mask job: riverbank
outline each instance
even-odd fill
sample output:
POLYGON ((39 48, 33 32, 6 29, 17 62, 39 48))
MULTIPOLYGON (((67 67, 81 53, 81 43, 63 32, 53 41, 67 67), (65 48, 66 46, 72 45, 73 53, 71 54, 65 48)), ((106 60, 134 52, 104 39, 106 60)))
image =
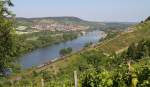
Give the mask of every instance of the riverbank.
MULTIPOLYGON (((34 68, 34 71, 35 69, 37 73, 38 72, 48 69, 48 68, 54 66, 52 65, 56 65, 54 64, 60 61, 64 61, 71 57, 71 56, 80 54, 88 50, 90 50, 97 47, 97 45, 101 44, 100 43, 96 43, 89 46, 90 47, 85 47, 81 49, 76 52, 73 52, 67 55, 57 58, 54 59, 40 65, 34 68)), ((104 38, 108 35, 104 32, 101 33, 102 36, 100 37, 104 38)))
MULTIPOLYGON (((99 39, 97 39, 97 43, 93 44, 88 47, 87 47, 80 49, 75 52, 74 51, 70 54, 60 57, 55 58, 53 59, 49 58, 49 61, 43 63, 34 67, 26 69, 22 69, 24 70, 22 72, 24 73, 18 73, 14 75, 11 77, 9 77, 13 80, 15 80, 19 78, 21 79, 20 75, 21 77, 22 75, 21 74, 25 75, 29 75, 35 71, 36 72, 40 72, 47 69, 51 67, 52 71, 54 68, 57 68, 57 63, 59 65, 61 65, 61 63, 71 59, 78 59, 76 58, 71 58, 74 56, 84 52, 85 51, 93 49, 93 47, 96 47, 99 43, 99 39)), ((102 31, 103 32, 97 34, 104 38, 108 35, 106 33, 102 31)), ((55 70, 57 71, 58 69, 55 70)))
POLYGON ((17 46, 18 50, 18 54, 17 52, 18 55, 15 57, 19 57, 18 58, 37 49, 46 47, 52 45, 58 44, 62 42, 64 42, 75 39, 78 37, 78 33, 76 32, 58 32, 54 33, 49 31, 45 31, 41 32, 38 32, 30 34, 17 35, 17 39, 16 42, 18 45, 17 44, 18 48, 17 46))
POLYGON ((41 48, 32 52, 27 54, 21 58, 19 59, 22 59, 21 62, 25 68, 29 68, 33 66, 33 65, 35 66, 39 66, 37 65, 43 66, 45 62, 49 61, 50 62, 49 60, 53 60, 52 61, 57 59, 57 58, 61 57, 60 52, 60 50, 64 48, 71 47, 73 51, 73 53, 78 51, 85 47, 85 44, 91 42, 95 44, 98 42, 100 42, 98 41, 106 35, 101 31, 91 31, 93 32, 88 32, 84 35, 81 36, 76 39, 70 41, 64 42, 63 42, 59 44, 52 45, 44 48, 41 48))

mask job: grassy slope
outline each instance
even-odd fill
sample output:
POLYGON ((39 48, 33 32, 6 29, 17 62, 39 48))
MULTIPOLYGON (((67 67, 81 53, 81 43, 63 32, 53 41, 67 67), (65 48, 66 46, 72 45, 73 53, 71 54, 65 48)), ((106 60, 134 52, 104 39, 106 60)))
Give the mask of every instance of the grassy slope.
MULTIPOLYGON (((150 22, 144 22, 146 23, 139 24, 133 27, 133 31, 131 32, 126 32, 122 33, 115 37, 108 40, 106 40, 94 48, 92 47, 85 50, 93 50, 100 49, 104 51, 106 53, 117 52, 128 47, 131 43, 140 41, 142 39, 150 39, 150 22)), ((51 70, 55 72, 56 72, 61 69, 65 69, 66 67, 76 65, 80 63, 78 62, 82 62, 82 59, 80 59, 80 53, 77 53, 72 55, 68 57, 66 57, 66 58, 55 62, 47 66, 42 68, 43 69, 38 69, 38 71, 45 70, 45 69, 47 70, 51 70)), ((74 70, 73 67, 72 69, 68 69, 70 70, 74 70)))
POLYGON ((145 22, 147 23, 139 24, 137 25, 132 28, 134 30, 130 32, 124 32, 115 37, 105 41, 98 45, 96 48, 100 49, 107 53, 116 52, 117 52, 122 49, 127 48, 131 43, 140 41, 142 39, 150 39, 150 22, 145 22))

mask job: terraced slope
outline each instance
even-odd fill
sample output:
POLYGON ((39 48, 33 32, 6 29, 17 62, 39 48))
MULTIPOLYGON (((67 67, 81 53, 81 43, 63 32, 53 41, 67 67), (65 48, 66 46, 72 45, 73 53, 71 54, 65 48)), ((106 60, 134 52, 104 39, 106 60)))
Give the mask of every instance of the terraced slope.
POLYGON ((131 43, 141 41, 139 40, 146 39, 150 39, 150 22, 144 22, 146 23, 141 23, 133 27, 129 30, 120 34, 119 35, 115 37, 105 41, 100 44, 95 48, 100 49, 107 53, 115 52, 117 53, 123 51, 122 49, 124 49, 128 47, 131 43))

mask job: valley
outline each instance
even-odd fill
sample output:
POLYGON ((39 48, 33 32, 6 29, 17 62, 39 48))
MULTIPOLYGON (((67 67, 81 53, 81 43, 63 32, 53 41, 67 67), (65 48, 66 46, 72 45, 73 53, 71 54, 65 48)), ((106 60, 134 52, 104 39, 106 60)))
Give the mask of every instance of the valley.
POLYGON ((150 4, 149 6, 150 1, 146 0, 108 0, 44 0, 30 0, 30 2, 27 0, 0 0, 0 87, 150 87, 150 18, 149 14, 150 4))
MULTIPOLYGON (((123 32, 118 33, 114 36, 112 38, 108 38, 103 40, 99 43, 94 46, 91 46, 85 49, 67 56, 64 56, 64 58, 55 61, 51 63, 44 66, 38 68, 34 68, 30 69, 23 73, 21 75, 27 76, 30 76, 32 79, 26 78, 22 78, 28 81, 30 80, 34 80, 36 83, 35 85, 39 85, 41 84, 38 84, 39 80, 38 78, 41 78, 40 74, 46 74, 45 81, 45 85, 50 86, 59 86, 62 84, 67 87, 71 87, 74 86, 73 77, 73 72, 76 71, 78 72, 78 78, 79 82, 78 83, 81 87, 87 85, 91 85, 91 83, 97 85, 97 82, 92 82, 86 83, 87 79, 89 80, 87 81, 97 80, 99 85, 111 86, 113 85, 121 87, 121 86, 125 86, 129 85, 124 82, 129 80, 128 79, 133 79, 135 78, 135 82, 137 79, 142 83, 137 85, 141 86, 141 84, 145 85, 149 85, 148 83, 144 83, 144 81, 139 79, 141 75, 148 75, 149 71, 149 53, 149 35, 150 22, 148 21, 146 22, 137 24, 137 25, 132 26, 127 30, 123 32), (118 78, 121 78, 122 84, 118 85, 113 83, 113 81, 115 81, 120 84, 120 81, 117 81, 118 78), (125 77, 115 77, 120 73, 119 75, 123 76, 127 73, 127 76, 125 76, 127 79, 123 79, 125 77), (105 80, 106 84, 100 84, 102 83, 98 81, 100 81, 103 79, 107 79, 105 80), (132 67, 131 71, 129 72, 132 74, 128 74, 129 68, 127 67, 132 67), (130 77, 128 77, 128 75, 132 75, 135 76, 134 78, 130 77), (145 53, 140 55, 139 54, 140 52, 145 53), (142 46, 146 46, 146 48, 140 47, 142 46), (148 73, 143 73, 144 71, 148 72, 148 73), (46 79, 50 79, 52 81, 46 80, 46 79), (130 61, 134 61, 131 64, 130 61), (56 78, 50 78, 51 76, 56 78), (136 45, 131 45, 133 44, 138 44, 136 45), (128 66, 126 63, 127 60, 128 66), (50 76, 49 78, 46 76, 50 76), (135 48, 132 47, 135 46, 135 48), (135 52, 134 54, 132 53, 135 52), (103 77, 100 76, 102 75, 103 77)), ((145 78, 145 80, 149 81, 149 78, 145 78)), ((23 80, 19 80, 19 82, 21 81, 23 80)), ((19 74, 19 76, 16 77, 20 77, 20 76, 19 74)))
POLYGON ((20 58, 21 60, 21 65, 23 65, 23 68, 31 68, 33 66, 38 66, 42 65, 41 66, 45 63, 49 63, 46 61, 53 62, 54 62, 54 60, 56 61, 58 59, 62 59, 59 57, 61 57, 60 53, 59 53, 61 49, 65 48, 70 47, 72 48, 72 52, 70 53, 74 53, 79 51, 84 48, 84 47, 86 43, 90 43, 90 41, 93 45, 94 44, 98 43, 100 39, 105 37, 107 35, 104 32, 100 31, 96 30, 98 31, 86 32, 86 34, 79 36, 75 39, 64 42, 61 42, 57 44, 51 45, 35 50, 34 50, 30 52, 25 55, 24 55, 20 58))

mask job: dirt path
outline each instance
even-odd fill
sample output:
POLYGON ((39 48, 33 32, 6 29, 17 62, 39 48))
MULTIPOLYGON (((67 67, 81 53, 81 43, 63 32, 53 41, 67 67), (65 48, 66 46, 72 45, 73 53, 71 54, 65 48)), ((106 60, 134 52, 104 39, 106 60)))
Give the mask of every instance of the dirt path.
POLYGON ((117 51, 116 50, 116 54, 122 53, 124 51, 128 49, 128 47, 125 47, 121 49, 117 51))

